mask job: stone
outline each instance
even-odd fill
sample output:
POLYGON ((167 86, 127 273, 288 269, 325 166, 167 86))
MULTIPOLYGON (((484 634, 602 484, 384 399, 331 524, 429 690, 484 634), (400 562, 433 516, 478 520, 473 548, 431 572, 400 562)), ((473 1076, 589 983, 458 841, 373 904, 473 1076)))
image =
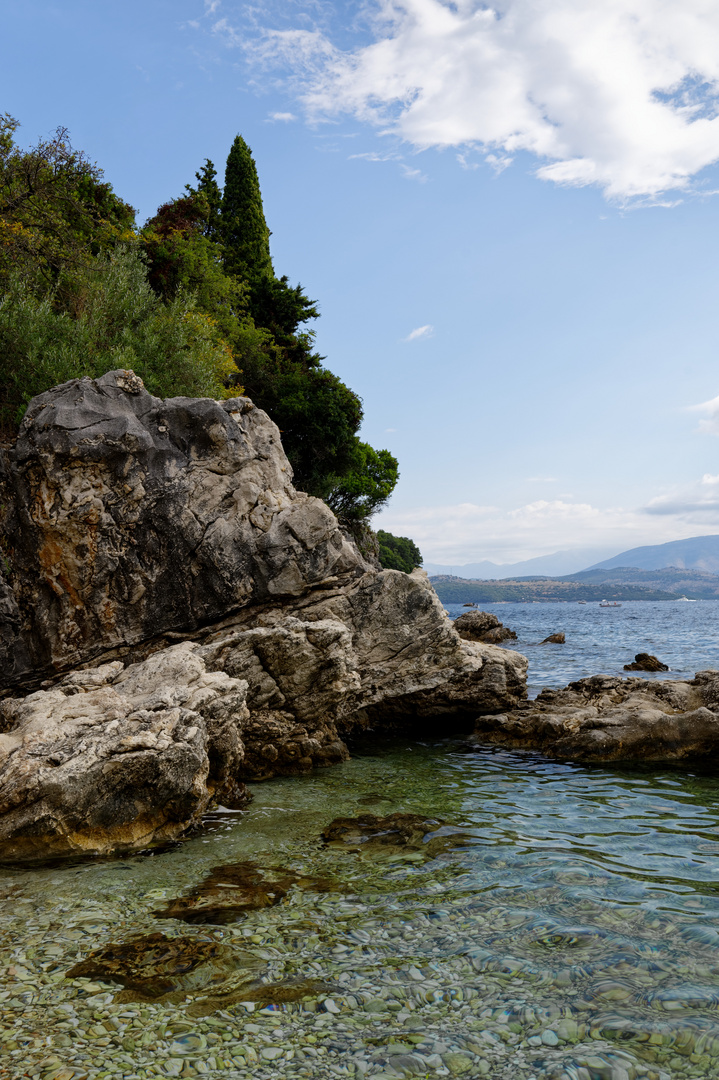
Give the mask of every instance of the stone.
POLYGON ((426 835, 434 832, 444 824, 440 820, 425 818, 417 814, 395 813, 382 818, 372 814, 366 814, 353 818, 336 818, 323 830, 321 836, 325 843, 345 846, 351 849, 357 849, 366 844, 401 846, 416 846, 423 841, 426 835))
POLYGON ((247 791, 237 778, 244 752, 239 733, 241 721, 247 716, 246 683, 220 672, 208 672, 193 643, 180 643, 126 668, 118 661, 70 674, 51 689, 38 691, 20 699, 7 699, 0 704, 0 840, 4 860, 137 850, 169 841, 197 821, 216 797, 237 808, 248 800, 247 791))
MULTIPOLYGON (((239 956, 226 946, 212 940, 195 937, 166 938, 163 933, 155 933, 124 942, 109 944, 93 952, 84 960, 74 965, 67 973, 68 978, 98 978, 106 982, 115 983, 148 999, 156 999, 176 991, 194 990, 226 981, 229 975, 240 967, 239 956)), ((249 964, 255 967, 260 966, 250 958, 249 964)))
POLYGON ((0 571, 0 654, 6 698, 0 707, 0 839, 5 857, 15 859, 134 850, 167 842, 191 827, 214 801, 234 809, 247 799, 244 781, 303 774, 347 759, 346 737, 377 729, 417 730, 450 717, 468 724, 478 714, 510 709, 526 697, 526 658, 484 642, 461 639, 423 571, 379 570, 364 559, 324 502, 295 490, 277 427, 247 399, 159 399, 149 395, 133 372, 115 371, 96 379, 73 380, 32 399, 15 445, 0 449, 0 520, 7 556, 0 571))
POLYGON ((250 912, 279 904, 292 885, 318 892, 335 892, 342 888, 333 879, 300 875, 281 867, 260 868, 255 862, 245 861, 214 868, 204 880, 183 896, 170 900, 165 908, 155 912, 155 917, 178 919, 191 924, 230 924, 243 918, 250 912))
POLYGON ((505 627, 493 613, 476 610, 472 610, 458 617, 454 623, 455 628, 463 639, 471 641, 479 641, 492 644, 498 644, 506 640, 516 640, 516 633, 505 627))
POLYGON ((565 644, 565 634, 562 632, 558 632, 548 636, 539 643, 542 644, 552 643, 556 644, 565 644))
POLYGON ((655 656, 645 653, 639 653, 635 655, 635 659, 633 663, 624 665, 624 670, 631 671, 643 671, 652 672, 665 671, 669 670, 669 666, 662 662, 655 656))
POLYGON ((676 761, 696 759, 717 753, 719 749, 719 671, 711 670, 697 673, 692 681, 657 681, 609 676, 595 676, 576 681, 561 690, 544 689, 535 700, 522 703, 507 713, 477 718, 470 746, 497 744, 513 748, 537 750, 553 758, 592 762, 634 760, 657 761, 676 761))

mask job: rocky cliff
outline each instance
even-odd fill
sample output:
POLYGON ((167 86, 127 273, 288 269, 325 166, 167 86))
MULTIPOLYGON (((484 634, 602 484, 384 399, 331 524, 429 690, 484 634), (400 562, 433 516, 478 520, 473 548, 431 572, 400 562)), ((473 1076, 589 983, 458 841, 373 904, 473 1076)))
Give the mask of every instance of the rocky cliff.
POLYGON ((0 742, 0 837, 5 852, 17 858, 44 852, 129 850, 179 835, 214 799, 241 800, 243 780, 303 772, 347 757, 343 736, 352 730, 451 715, 468 717, 510 709, 525 696, 526 661, 515 652, 459 639, 423 572, 376 571, 344 537, 331 511, 321 501, 295 491, 277 427, 245 397, 224 401, 153 398, 131 372, 117 371, 96 380, 73 380, 32 400, 15 445, 3 452, 0 473, 4 555, 0 599, 0 653, 6 678, 0 742))

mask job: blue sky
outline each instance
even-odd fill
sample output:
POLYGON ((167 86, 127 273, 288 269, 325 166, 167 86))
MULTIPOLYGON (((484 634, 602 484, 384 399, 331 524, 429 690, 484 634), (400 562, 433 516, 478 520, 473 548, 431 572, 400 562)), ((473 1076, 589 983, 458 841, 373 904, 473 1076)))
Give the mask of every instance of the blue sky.
POLYGON ((719 349, 718 160, 719 12, 699 0, 672 5, 650 0, 504 0, 493 9, 474 0, 369 0, 367 4, 302 0, 251 4, 225 0, 127 0, 122 5, 98 0, 5 0, 1 108, 19 119, 24 144, 63 124, 143 220, 161 203, 180 193, 207 156, 221 169, 234 134, 242 132, 258 161, 275 266, 319 300, 318 344, 330 367, 364 398, 364 438, 397 454, 402 474, 395 496, 376 524, 414 538, 433 563, 510 562, 565 548, 621 549, 719 530, 719 349))

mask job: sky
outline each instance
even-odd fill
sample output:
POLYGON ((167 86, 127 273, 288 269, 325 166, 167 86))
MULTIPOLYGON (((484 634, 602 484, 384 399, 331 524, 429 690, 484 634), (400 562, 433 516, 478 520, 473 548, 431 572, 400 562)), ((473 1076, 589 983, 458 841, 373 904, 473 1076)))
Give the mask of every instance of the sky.
POLYGON ((364 403, 363 438, 400 459, 400 484, 375 525, 414 539, 429 562, 457 565, 486 559, 507 563, 571 549, 619 550, 719 531, 719 4, 704 0, 502 0, 494 5, 476 0, 123 0, 2 0, 1 109, 20 120, 19 142, 28 146, 62 124, 144 222, 160 204, 180 194, 207 157, 222 171, 230 143, 241 132, 257 161, 275 268, 318 300, 317 344, 329 367, 360 395, 364 403))

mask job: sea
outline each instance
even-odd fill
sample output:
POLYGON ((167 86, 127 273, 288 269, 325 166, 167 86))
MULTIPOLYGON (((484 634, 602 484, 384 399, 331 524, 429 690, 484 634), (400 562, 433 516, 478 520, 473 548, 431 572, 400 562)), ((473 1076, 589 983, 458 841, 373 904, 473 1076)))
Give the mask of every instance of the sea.
MULTIPOLYGON (((562 687, 574 680, 598 674, 627 676, 623 666, 633 661, 636 654, 642 652, 652 654, 669 666, 669 672, 640 674, 647 678, 691 679, 697 671, 719 667, 719 601, 715 600, 679 601, 625 601, 618 607, 601 608, 597 602, 494 603, 481 605, 482 609, 493 613, 506 626, 517 634, 517 640, 506 642, 505 646, 520 652, 529 659, 528 680, 530 698, 545 687, 562 687), (546 637, 559 632, 565 632, 565 645, 540 644, 546 637)), ((444 607, 454 619, 471 609, 463 605, 448 604, 444 607)))
MULTIPOLYGON (((587 766, 489 747, 468 751, 459 735, 422 729, 398 738, 370 738, 353 744, 351 761, 306 776, 254 785, 254 800, 245 811, 213 810, 194 834, 161 850, 124 857, 0 870, 0 1077, 46 1080, 141 1080, 151 1077, 225 1077, 239 1080, 449 1078, 508 1080, 660 1080, 719 1077, 719 782, 715 758, 679 765, 587 766), (336 817, 382 817, 399 812, 431 820, 431 833, 408 844, 324 842, 321 833, 336 817), (223 896, 258 894, 257 905, 176 917, 214 889, 223 896)), ((491 606, 519 638, 511 645, 529 656, 532 691, 599 672, 618 674, 639 650, 651 652, 670 665, 672 678, 719 664, 719 603, 624 603, 621 608, 560 604, 491 606), (538 645, 540 639, 562 630, 566 645, 538 645)))

